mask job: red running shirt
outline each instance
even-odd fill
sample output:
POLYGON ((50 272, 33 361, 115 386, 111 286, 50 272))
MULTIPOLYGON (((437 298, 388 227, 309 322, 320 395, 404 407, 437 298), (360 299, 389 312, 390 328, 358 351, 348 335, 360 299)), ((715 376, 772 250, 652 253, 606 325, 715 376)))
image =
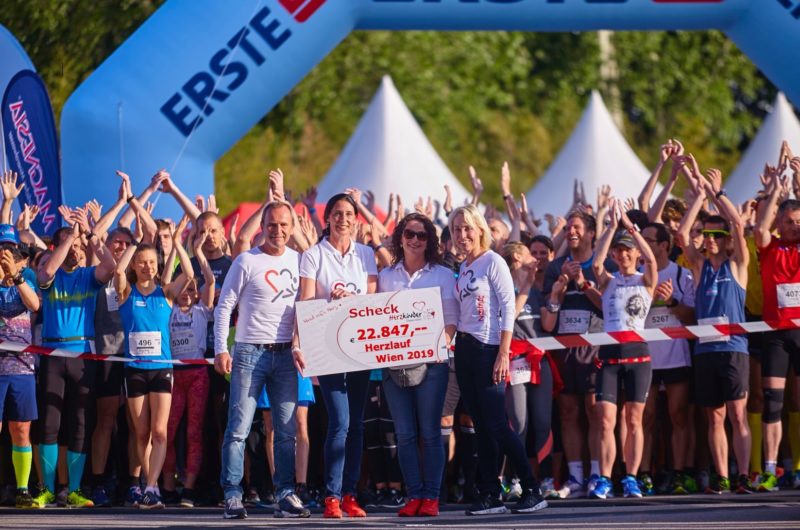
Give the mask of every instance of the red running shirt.
POLYGON ((789 244, 784 242, 779 238, 774 237, 767 247, 759 249, 759 257, 763 290, 763 316, 765 320, 775 320, 800 318, 800 243, 789 244))

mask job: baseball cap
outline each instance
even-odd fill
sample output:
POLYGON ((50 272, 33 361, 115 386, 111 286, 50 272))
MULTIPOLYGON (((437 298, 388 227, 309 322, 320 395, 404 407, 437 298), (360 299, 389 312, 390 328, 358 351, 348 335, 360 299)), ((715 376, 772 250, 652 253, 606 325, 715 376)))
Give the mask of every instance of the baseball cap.
POLYGON ((19 239, 16 228, 10 224, 0 224, 0 243, 8 243, 19 244, 19 239))
POLYGON ((624 246, 628 248, 634 248, 637 246, 635 241, 631 235, 629 234, 627 230, 619 230, 615 235, 612 241, 612 247, 620 246, 624 246))

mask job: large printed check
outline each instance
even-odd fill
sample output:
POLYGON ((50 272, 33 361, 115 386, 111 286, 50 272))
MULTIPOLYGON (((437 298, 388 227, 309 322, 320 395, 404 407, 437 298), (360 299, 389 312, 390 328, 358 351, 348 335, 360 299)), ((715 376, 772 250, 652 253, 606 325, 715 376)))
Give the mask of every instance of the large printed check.
POLYGON ((322 375, 447 360, 447 348, 439 287, 433 287, 348 297, 334 301, 318 300, 303 301, 296 304, 299 337, 306 364, 305 376, 322 375))

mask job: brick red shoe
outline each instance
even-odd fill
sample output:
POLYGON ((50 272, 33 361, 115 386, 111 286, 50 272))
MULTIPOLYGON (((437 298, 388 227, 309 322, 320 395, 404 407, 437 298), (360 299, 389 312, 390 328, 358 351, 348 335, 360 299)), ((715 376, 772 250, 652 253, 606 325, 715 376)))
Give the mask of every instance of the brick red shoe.
POLYGON ((434 517, 439 515, 439 499, 423 499, 422 504, 417 513, 418 516, 425 517, 434 517))
POLYGON ((342 500, 341 507, 342 512, 346 513, 350 517, 366 517, 366 512, 359 505, 354 495, 345 495, 342 500))
POLYGON ((324 502, 325 506, 323 517, 326 518, 342 518, 342 511, 340 507, 340 502, 336 497, 330 496, 326 497, 324 502))
POLYGON ((419 510, 422 505, 422 500, 417 498, 413 498, 408 500, 405 506, 399 509, 398 514, 399 517, 414 517, 418 515, 419 510))

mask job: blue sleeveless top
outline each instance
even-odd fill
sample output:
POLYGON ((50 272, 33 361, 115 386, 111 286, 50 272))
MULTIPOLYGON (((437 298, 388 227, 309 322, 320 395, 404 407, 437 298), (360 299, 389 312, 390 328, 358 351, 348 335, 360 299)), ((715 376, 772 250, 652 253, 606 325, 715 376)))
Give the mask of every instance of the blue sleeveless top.
MULTIPOLYGON (((141 293, 134 284, 131 288, 131 292, 128 298, 120 307, 119 311, 125 335, 125 356, 129 358, 140 359, 155 361, 171 359, 169 324, 172 309, 168 303, 161 286, 157 286, 153 292, 146 296, 141 293)), ((143 362, 141 363, 126 363, 131 368, 154 370, 172 368, 172 364, 160 362, 143 362)))
MULTIPOLYGON (((730 266, 730 260, 726 260, 715 272, 709 260, 705 260, 701 272, 699 284, 696 292, 695 311, 699 323, 731 323, 738 323, 745 322, 745 314, 744 310, 746 291, 739 284, 733 276, 730 266), (703 322, 703 319, 716 319, 715 322, 703 322)), ((748 353, 748 342, 745 335, 732 335, 722 340, 711 341, 699 339, 695 347, 695 354, 711 352, 735 352, 748 353)))

